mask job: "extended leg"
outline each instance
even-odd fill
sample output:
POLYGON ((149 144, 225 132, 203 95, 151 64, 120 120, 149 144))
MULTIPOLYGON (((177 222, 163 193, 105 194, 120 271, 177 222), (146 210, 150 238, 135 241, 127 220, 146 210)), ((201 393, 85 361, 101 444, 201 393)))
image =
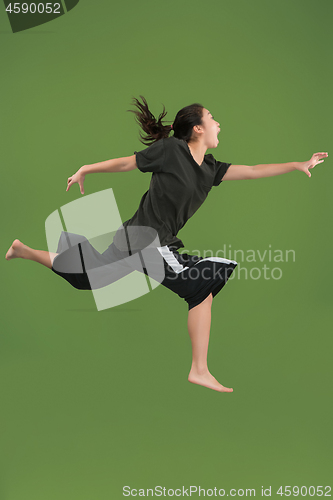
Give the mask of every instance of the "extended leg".
POLYGON ((222 392, 232 392, 233 388, 227 388, 221 385, 210 373, 208 369, 207 362, 208 347, 209 341, 211 321, 211 307, 213 298, 211 293, 203 302, 189 311, 188 318, 188 330, 192 345, 192 364, 188 379, 190 382, 201 385, 222 392))
POLYGON ((10 260, 14 258, 22 258, 34 261, 44 265, 50 269, 52 268, 53 261, 56 255, 59 254, 46 251, 39 250, 35 250, 23 244, 20 240, 16 239, 12 244, 8 251, 6 255, 6 259, 10 260))

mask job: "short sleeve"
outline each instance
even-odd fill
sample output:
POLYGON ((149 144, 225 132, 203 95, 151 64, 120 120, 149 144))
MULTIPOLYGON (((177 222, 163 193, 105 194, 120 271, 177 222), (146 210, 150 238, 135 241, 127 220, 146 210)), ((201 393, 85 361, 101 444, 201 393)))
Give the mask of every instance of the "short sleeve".
POLYGON ((143 150, 138 152, 133 152, 136 156, 136 162, 138 169, 142 172, 161 172, 163 168, 164 164, 165 155, 164 144, 164 139, 160 139, 152 144, 147 148, 143 150))
POLYGON ((222 181, 224 176, 231 164, 232 163, 228 163, 217 161, 212 154, 207 154, 209 155, 205 155, 205 162, 214 168, 215 174, 214 180, 213 182, 213 186, 218 186, 222 181))
POLYGON ((224 176, 231 164, 232 163, 227 163, 216 161, 216 172, 215 179, 213 184, 214 186, 218 186, 222 181, 224 176))

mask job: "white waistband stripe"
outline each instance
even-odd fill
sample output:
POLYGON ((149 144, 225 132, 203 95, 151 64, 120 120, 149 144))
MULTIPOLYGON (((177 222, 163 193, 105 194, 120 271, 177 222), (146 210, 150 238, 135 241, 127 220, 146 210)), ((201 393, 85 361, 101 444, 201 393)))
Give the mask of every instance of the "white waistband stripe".
POLYGON ((204 261, 209 261, 223 263, 227 264, 231 264, 237 265, 237 262, 232 260, 224 259, 226 258, 214 257, 207 257, 209 258, 204 258, 197 262, 196 264, 197 264, 204 261))
POLYGON ((177 261, 173 254, 168 247, 169 246, 164 246, 162 247, 157 247, 157 249, 170 267, 172 268, 174 272, 178 274, 187 269, 189 267, 185 267, 177 261))

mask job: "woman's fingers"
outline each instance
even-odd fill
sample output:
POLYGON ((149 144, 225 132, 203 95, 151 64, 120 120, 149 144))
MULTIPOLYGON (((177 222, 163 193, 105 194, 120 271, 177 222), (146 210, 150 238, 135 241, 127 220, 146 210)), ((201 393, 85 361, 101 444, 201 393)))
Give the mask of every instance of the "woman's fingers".
POLYGON ((68 185, 66 190, 67 192, 72 185, 73 183, 73 177, 70 177, 67 182, 68 182, 68 185))
POLYGON ((321 153, 316 153, 312 156, 320 157, 324 157, 322 156, 327 157, 328 155, 328 153, 326 152, 319 152, 321 153))
POLYGON ((84 194, 84 186, 83 188, 84 178, 85 178, 81 173, 79 170, 77 173, 68 178, 67 183, 68 185, 66 191, 68 191, 71 186, 75 183, 78 183, 79 185, 80 190, 81 194, 84 194))
POLYGON ((326 152, 322 152, 318 153, 315 153, 313 154, 311 159, 310 162, 314 164, 309 167, 312 168, 316 165, 323 162, 324 160, 324 159, 328 157, 328 153, 326 152))

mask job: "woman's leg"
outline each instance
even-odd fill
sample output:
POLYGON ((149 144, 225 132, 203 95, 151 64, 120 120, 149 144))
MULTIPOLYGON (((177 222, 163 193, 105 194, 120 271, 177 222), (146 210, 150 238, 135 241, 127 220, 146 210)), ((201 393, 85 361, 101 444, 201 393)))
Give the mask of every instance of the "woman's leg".
POLYGON ((21 258, 31 260, 42 264, 50 269, 52 268, 53 261, 57 253, 54 253, 46 251, 39 250, 35 250, 23 244, 20 240, 16 239, 11 246, 8 251, 6 255, 6 259, 10 260, 14 258, 21 258))
POLYGON ((192 345, 192 364, 188 380, 193 383, 201 385, 222 392, 232 392, 233 389, 222 386, 210 373, 208 369, 207 362, 208 347, 209 341, 211 321, 211 307, 213 299, 212 293, 206 299, 197 306, 190 309, 188 316, 188 330, 192 345))

